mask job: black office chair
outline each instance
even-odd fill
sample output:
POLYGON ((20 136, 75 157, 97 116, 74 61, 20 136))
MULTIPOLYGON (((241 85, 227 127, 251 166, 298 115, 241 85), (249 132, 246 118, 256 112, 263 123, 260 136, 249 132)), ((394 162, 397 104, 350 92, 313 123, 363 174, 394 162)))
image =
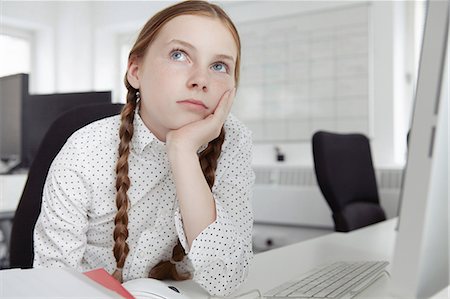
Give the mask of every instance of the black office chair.
POLYGON ((94 121, 111 116, 119 114, 123 106, 122 104, 93 104, 78 107, 70 110, 63 114, 53 122, 45 136, 29 169, 28 176, 19 204, 15 213, 11 234, 10 245, 10 268, 31 268, 33 263, 34 254, 33 247, 33 232, 41 207, 43 188, 48 171, 53 160, 59 152, 66 141, 75 131, 94 121))
POLYGON ((369 139, 361 134, 341 134, 319 131, 314 134, 312 140, 315 171, 320 190, 331 208, 336 231, 341 232, 346 232, 385 220, 386 218, 383 208, 380 205, 376 179, 372 161, 369 139))

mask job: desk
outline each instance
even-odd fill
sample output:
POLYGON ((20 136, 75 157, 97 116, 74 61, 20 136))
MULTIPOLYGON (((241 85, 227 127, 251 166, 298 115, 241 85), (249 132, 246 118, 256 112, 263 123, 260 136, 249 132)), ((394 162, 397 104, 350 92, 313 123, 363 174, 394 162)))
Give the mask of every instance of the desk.
MULTIPOLYGON (((254 258, 249 270, 248 278, 240 288, 232 294, 236 296, 258 289, 262 294, 275 287, 323 264, 341 260, 384 260, 391 261, 394 250, 396 235, 395 227, 397 222, 396 218, 367 227, 347 233, 333 233, 287 246, 257 254, 254 258)), ((172 283, 187 295, 193 298, 208 298, 208 294, 190 281, 185 282, 172 283)))
MULTIPOLYGON (((395 245, 396 233, 395 228, 397 220, 393 219, 348 233, 334 233, 288 246, 257 254, 252 262, 247 281, 232 295, 236 296, 258 289, 262 294, 282 283, 306 272, 322 264, 340 260, 386 260, 391 262, 395 245)), ((199 286, 191 281, 171 282, 186 295, 193 298, 209 298, 208 294, 199 286)), ((432 298, 447 298, 448 287, 432 298)), ((391 264, 388 268, 389 272, 391 264)))
MULTIPOLYGON (((324 236, 265 252, 256 255, 250 268, 247 280, 233 295, 237 296, 258 289, 262 294, 286 281, 301 275, 323 264, 341 260, 385 260, 391 263, 386 269, 390 272, 395 247, 397 218, 347 233, 332 233, 324 236)), ((186 294, 194 298, 208 298, 206 292, 199 290, 197 286, 192 286, 184 282, 178 286, 186 294)), ((431 298, 448 298, 448 287, 431 298)))
POLYGON ((0 175, 0 212, 14 212, 16 209, 18 204, 26 182, 27 178, 27 174, 13 174, 11 175, 0 175))
POLYGON ((319 265, 341 260, 385 260, 390 261, 394 251, 396 233, 395 229, 396 223, 396 219, 392 219, 371 226, 347 233, 332 233, 325 236, 297 243, 292 245, 261 253, 256 255, 250 268, 248 278, 244 284, 239 288, 235 294, 243 293, 254 289, 258 289, 263 293, 275 287, 280 284, 315 268, 319 265))
POLYGON ((436 294, 431 298, 430 299, 450 298, 450 285, 448 286, 436 294))

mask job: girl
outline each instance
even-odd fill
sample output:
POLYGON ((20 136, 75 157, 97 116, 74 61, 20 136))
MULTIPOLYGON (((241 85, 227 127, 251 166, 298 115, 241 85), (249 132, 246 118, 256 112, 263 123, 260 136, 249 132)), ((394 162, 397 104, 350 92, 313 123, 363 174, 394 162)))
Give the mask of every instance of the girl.
POLYGON ((42 208, 34 233, 34 266, 69 266, 82 271, 103 267, 121 281, 144 277, 181 280, 191 278, 213 295, 228 295, 245 280, 252 254, 251 237, 253 219, 250 203, 254 174, 251 168, 251 133, 235 118, 229 114, 239 79, 240 53, 240 41, 236 28, 222 9, 215 5, 201 1, 185 1, 164 9, 149 20, 140 33, 130 53, 125 81, 128 90, 127 101, 120 116, 103 119, 86 126, 71 136, 51 165, 44 189, 42 208))

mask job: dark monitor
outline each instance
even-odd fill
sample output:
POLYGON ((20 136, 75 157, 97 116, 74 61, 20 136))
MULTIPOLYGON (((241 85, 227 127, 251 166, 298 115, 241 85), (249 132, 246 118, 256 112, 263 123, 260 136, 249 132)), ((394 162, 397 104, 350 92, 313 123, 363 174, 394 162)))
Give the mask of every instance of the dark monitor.
POLYGON ((16 74, 14 75, 0 77, 0 146, 1 172, 12 172, 19 168, 29 168, 45 134, 54 120, 55 120, 63 113, 73 108, 84 105, 92 104, 111 103, 111 91, 70 93, 31 95, 29 93, 29 74, 16 74), (3 162, 5 162, 6 170, 4 170, 3 162))
POLYGON ((28 74, 15 74, 10 76, 0 77, 0 159, 5 162, 15 161, 19 162, 21 154, 22 118, 22 108, 24 99, 28 96, 28 74))
POLYGON ((31 164, 43 138, 50 126, 61 114, 73 108, 84 105, 107 103, 111 103, 111 91, 103 91, 101 92, 91 92, 69 93, 34 95, 29 95, 25 102, 23 113, 23 137, 22 142, 21 167, 28 168, 31 164))

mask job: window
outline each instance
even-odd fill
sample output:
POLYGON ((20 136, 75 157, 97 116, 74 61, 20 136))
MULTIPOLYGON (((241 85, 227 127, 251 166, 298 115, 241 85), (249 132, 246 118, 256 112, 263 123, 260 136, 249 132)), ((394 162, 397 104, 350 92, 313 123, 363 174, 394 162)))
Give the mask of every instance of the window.
POLYGON ((26 36, 26 34, 6 34, 2 33, 0 36, 0 65, 2 66, 0 69, 0 76, 5 76, 13 74, 22 73, 31 73, 31 36, 26 36))

